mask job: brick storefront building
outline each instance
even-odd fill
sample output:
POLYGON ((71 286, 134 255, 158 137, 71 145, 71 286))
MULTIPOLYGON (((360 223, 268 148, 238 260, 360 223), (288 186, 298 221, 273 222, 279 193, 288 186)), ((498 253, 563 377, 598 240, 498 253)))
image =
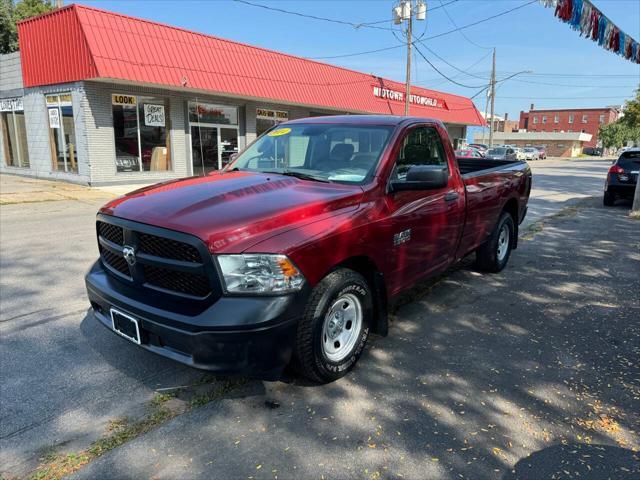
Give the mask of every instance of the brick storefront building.
POLYGON ((601 125, 612 123, 618 119, 621 111, 619 107, 615 107, 611 106, 607 107, 586 109, 582 108, 572 109, 550 109, 540 110, 534 109, 533 103, 529 112, 520 111, 519 130, 524 130, 528 132, 579 132, 591 134, 591 140, 584 144, 585 147, 594 147, 598 146, 598 130, 601 125))

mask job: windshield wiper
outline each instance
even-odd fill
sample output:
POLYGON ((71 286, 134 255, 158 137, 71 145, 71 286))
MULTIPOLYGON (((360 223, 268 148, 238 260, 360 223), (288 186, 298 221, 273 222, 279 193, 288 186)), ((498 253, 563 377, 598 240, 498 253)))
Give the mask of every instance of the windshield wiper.
POLYGON ((276 174, 280 175, 289 176, 304 180, 308 180, 320 182, 325 183, 333 183, 332 181, 324 178, 304 173, 290 170, 284 170, 282 171, 263 171, 262 173, 276 174))

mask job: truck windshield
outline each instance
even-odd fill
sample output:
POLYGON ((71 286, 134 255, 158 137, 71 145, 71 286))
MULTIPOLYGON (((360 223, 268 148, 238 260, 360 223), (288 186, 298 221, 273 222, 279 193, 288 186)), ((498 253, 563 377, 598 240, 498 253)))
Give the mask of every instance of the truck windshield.
POLYGON ((394 127, 388 126, 324 124, 287 124, 278 126, 264 134, 238 157, 227 169, 289 174, 303 179, 355 184, 362 184, 367 176, 374 171, 394 127))

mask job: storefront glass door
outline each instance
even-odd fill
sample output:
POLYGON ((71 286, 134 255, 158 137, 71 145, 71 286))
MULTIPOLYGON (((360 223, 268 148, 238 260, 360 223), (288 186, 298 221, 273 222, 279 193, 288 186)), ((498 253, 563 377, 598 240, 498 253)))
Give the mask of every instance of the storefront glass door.
POLYGON ((192 126, 191 129, 192 151, 193 174, 199 176, 206 175, 212 171, 218 169, 218 130, 216 127, 192 126))
POLYGON ((238 152, 238 132, 237 128, 220 128, 220 145, 221 167, 223 168, 231 161, 231 157, 233 154, 238 152))
POLYGON ((220 169, 226 166, 230 161, 231 154, 238 152, 238 129, 234 127, 222 127, 198 124, 191 124, 191 131, 193 175, 207 175, 212 171, 220 169))

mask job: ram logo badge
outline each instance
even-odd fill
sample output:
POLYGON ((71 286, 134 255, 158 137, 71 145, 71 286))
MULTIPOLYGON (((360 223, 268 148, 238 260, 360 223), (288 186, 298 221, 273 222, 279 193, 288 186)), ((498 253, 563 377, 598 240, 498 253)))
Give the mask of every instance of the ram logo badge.
POLYGON ((404 243, 408 242, 411 238, 411 229, 407 229, 394 235, 393 242, 394 246, 397 246, 404 243))
POLYGON ((124 258, 130 266, 132 266, 136 263, 136 259, 135 252, 134 248, 129 246, 124 246, 123 250, 123 254, 124 258))

